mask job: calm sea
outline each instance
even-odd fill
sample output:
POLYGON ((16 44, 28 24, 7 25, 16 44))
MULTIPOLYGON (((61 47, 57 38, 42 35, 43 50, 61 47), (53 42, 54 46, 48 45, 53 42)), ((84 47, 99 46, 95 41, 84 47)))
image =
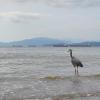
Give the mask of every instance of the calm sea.
POLYGON ((67 53, 68 48, 52 47, 35 47, 31 48, 0 48, 0 100, 100 100, 100 48, 94 47, 72 48, 73 50, 73 55, 79 58, 82 62, 84 66, 83 68, 79 68, 79 75, 75 75, 73 66, 72 65, 70 61, 70 57, 68 51, 67 53))

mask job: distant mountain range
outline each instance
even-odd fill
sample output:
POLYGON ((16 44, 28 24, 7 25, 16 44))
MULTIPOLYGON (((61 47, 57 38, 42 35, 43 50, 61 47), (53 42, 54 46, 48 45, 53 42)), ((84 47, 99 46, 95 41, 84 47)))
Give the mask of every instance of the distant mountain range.
POLYGON ((30 39, 27 39, 19 41, 7 42, 6 43, 0 42, 0 47, 6 47, 4 46, 11 47, 21 47, 26 46, 30 47, 39 46, 57 46, 55 47, 63 46, 61 47, 66 46, 77 46, 75 47, 80 46, 100 46, 100 42, 94 41, 84 41, 86 42, 78 41, 76 43, 76 39, 75 41, 73 40, 64 40, 49 38, 34 38, 30 39))
POLYGON ((50 38, 33 38, 31 39, 27 39, 19 41, 7 42, 6 43, 0 42, 0 46, 50 46, 58 44, 65 44, 65 40, 62 40, 50 38))
POLYGON ((72 44, 74 45, 87 46, 100 46, 100 42, 98 41, 86 41, 86 42, 74 43, 72 44))

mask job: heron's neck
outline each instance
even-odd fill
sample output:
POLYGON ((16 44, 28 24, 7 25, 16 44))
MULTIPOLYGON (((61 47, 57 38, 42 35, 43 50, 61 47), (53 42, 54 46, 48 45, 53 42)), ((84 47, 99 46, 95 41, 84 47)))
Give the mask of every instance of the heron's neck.
POLYGON ((70 51, 70 56, 72 59, 72 51, 70 51))

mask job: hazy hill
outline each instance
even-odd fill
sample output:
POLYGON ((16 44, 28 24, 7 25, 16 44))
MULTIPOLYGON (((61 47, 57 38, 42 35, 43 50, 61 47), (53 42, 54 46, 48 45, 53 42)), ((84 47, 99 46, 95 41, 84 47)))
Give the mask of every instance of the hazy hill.
POLYGON ((6 43, 0 42, 0 47, 4 47, 7 46, 5 47, 13 46, 17 47, 28 46, 77 46, 75 47, 80 46, 100 46, 100 42, 93 41, 89 41, 85 42, 80 41, 76 40, 78 41, 74 40, 70 40, 68 39, 64 40, 49 38, 33 38, 31 39, 27 39, 19 41, 7 42, 6 43))
POLYGON ((48 38, 34 38, 30 39, 26 39, 21 41, 17 41, 9 43, 9 45, 13 45, 18 46, 16 45, 21 46, 19 45, 26 46, 40 46, 51 45, 60 44, 64 44, 66 42, 63 40, 56 39, 48 38))
POLYGON ((80 45, 87 46, 85 45, 90 46, 100 46, 100 42, 94 41, 86 41, 88 42, 83 42, 75 44, 73 45, 80 45))

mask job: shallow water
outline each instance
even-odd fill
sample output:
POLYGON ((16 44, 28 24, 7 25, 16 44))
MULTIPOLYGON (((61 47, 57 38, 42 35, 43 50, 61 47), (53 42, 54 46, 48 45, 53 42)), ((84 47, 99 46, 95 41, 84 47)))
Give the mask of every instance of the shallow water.
POLYGON ((91 48, 86 47, 82 48, 72 48, 73 50, 73 55, 79 58, 83 62, 84 66, 83 68, 79 68, 79 74, 75 75, 73 66, 71 65, 69 53, 67 52, 67 48, 63 48, 47 47, 44 48, 40 47, 37 47, 33 48, 0 48, 0 100, 99 100, 100 96, 100 48, 95 48, 91 47, 91 48))

